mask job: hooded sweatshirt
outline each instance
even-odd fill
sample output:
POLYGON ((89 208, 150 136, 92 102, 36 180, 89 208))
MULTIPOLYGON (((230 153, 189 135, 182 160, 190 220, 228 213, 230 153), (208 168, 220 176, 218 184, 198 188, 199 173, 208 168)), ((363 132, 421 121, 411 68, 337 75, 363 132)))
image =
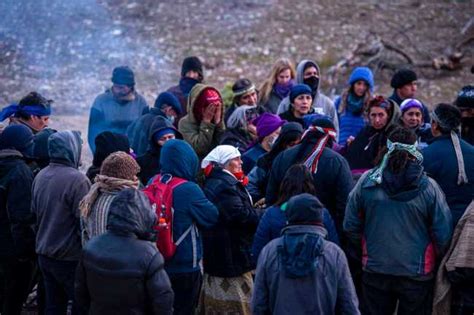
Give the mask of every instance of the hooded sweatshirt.
MULTIPOLYGON (((337 132, 339 135, 339 124, 337 115, 335 107, 333 102, 331 99, 320 92, 320 84, 317 89, 316 94, 313 98, 312 108, 314 109, 315 113, 325 115, 331 118, 337 132)), ((313 65, 318 69, 320 83, 322 78, 320 69, 319 65, 315 62, 311 60, 302 60, 298 65, 296 71, 296 84, 304 84, 304 80, 303 76, 305 67, 307 63, 311 63, 313 65)), ((290 109, 290 100, 288 96, 282 100, 278 108, 277 114, 279 115, 284 113, 290 109)))
POLYGON ((195 102, 204 89, 213 87, 203 84, 196 84, 190 92, 188 99, 187 115, 185 116, 179 121, 178 128, 182 134, 184 139, 192 146, 201 161, 215 146, 219 145, 220 138, 224 131, 224 109, 222 105, 221 109, 222 111, 221 122, 216 125, 213 123, 207 123, 202 121, 198 121, 194 115, 193 110, 195 102))
POLYGON ((79 202, 88 193, 90 186, 90 182, 85 175, 78 170, 80 159, 82 142, 78 131, 63 131, 53 134, 49 139, 48 147, 50 158, 50 164, 37 175, 33 183, 32 192, 32 210, 37 218, 36 253, 42 255, 59 260, 75 261, 79 260, 81 252, 81 238, 79 206, 79 202))

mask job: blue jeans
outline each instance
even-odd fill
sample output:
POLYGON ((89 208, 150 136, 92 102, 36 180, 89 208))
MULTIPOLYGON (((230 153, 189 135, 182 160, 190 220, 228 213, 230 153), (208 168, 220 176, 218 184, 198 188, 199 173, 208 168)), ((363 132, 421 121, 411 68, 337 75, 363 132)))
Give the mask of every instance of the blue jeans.
POLYGON ((78 262, 79 261, 64 261, 53 259, 39 254, 38 259, 40 269, 43 275, 43 278, 46 295, 45 315, 51 315, 60 314, 62 315, 67 313, 68 301, 72 301, 72 314, 78 314, 76 305, 74 303, 74 290, 75 272, 78 262))

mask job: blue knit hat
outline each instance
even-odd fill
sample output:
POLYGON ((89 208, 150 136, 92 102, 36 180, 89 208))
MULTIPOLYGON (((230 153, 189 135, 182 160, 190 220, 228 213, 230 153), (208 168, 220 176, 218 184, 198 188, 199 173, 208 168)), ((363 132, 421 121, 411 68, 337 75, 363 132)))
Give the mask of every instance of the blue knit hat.
POLYGON ((30 128, 23 125, 18 124, 16 125, 10 125, 1 133, 0 138, 0 150, 7 149, 13 149, 18 151, 26 157, 33 157, 34 136, 30 128))
POLYGON ((160 108, 164 105, 168 105, 172 107, 178 115, 182 115, 182 110, 181 105, 179 101, 175 96, 175 95, 169 92, 163 92, 161 93, 160 93, 155 101, 154 106, 156 108, 160 108))
POLYGON ((132 87, 135 85, 134 74, 132 70, 129 67, 125 66, 121 66, 114 68, 111 80, 115 84, 122 85, 126 85, 132 87))
POLYGON ((311 95, 312 91, 310 87, 308 85, 304 84, 297 84, 292 87, 289 95, 290 101, 292 104, 294 102, 295 98, 296 98, 300 95, 305 94, 311 95))
POLYGON ((176 130, 172 128, 164 128, 159 130, 155 133, 153 134, 153 138, 155 142, 158 142, 160 138, 167 134, 172 134, 176 135, 176 130))
POLYGON ((374 80, 372 71, 367 67, 356 67, 352 72, 348 81, 349 85, 351 85, 351 86, 356 82, 361 80, 366 82, 369 86, 370 91, 373 91, 374 85, 374 80))

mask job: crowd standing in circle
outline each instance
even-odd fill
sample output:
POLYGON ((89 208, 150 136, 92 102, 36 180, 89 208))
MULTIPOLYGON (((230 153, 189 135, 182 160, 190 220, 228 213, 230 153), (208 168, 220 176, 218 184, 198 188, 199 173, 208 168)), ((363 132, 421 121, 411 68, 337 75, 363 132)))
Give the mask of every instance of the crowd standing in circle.
POLYGON ((80 170, 82 140, 79 131, 49 129, 48 124, 54 103, 35 91, 1 110, 0 119, 6 123, 0 134, 0 314, 20 314, 23 308, 35 307, 39 314, 371 314, 472 314, 474 310, 474 140, 474 85, 465 85, 452 103, 426 104, 417 98, 417 74, 411 69, 398 69, 391 78, 392 96, 377 95, 377 79, 368 67, 354 67, 347 80, 347 86, 334 101, 321 92, 322 69, 311 59, 300 60, 295 70, 291 60, 279 58, 261 85, 244 78, 234 81, 232 103, 226 109, 219 89, 206 83, 204 67, 198 56, 184 58, 179 83, 158 95, 152 109, 137 91, 134 71, 125 65, 112 69, 112 87, 96 98, 90 109, 88 141, 94 158, 85 175, 80 170))

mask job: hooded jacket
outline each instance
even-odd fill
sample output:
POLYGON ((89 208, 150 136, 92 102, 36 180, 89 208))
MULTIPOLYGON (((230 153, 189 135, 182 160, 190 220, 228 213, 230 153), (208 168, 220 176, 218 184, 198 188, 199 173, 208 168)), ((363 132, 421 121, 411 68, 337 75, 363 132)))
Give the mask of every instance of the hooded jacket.
POLYGON ((34 234, 32 226, 34 223, 34 217, 31 212, 31 189, 33 181, 33 175, 32 171, 26 163, 24 157, 19 151, 11 149, 0 150, 0 258, 13 257, 23 259, 34 256, 34 234))
MULTIPOLYGON (((339 124, 337 115, 335 107, 333 101, 328 97, 320 92, 320 86, 319 86, 315 96, 313 98, 312 108, 314 109, 315 113, 324 115, 329 116, 335 127, 337 134, 339 134, 339 124)), ((303 73, 304 75, 304 69, 307 63, 310 63, 316 67, 318 71, 319 75, 320 83, 322 78, 321 71, 319 65, 315 62, 311 60, 302 60, 298 65, 296 71, 296 84, 303 84, 304 82, 303 73)), ((288 96, 282 100, 278 108, 277 114, 280 115, 286 112, 290 109, 290 100, 288 96)))
POLYGON ((437 183, 423 173, 423 168, 413 162, 401 174, 392 174, 387 168, 383 173, 382 184, 378 184, 369 178, 370 171, 363 174, 349 196, 344 222, 344 230, 353 244, 361 248, 363 269, 367 272, 406 277, 418 280, 427 280, 432 278, 435 270, 436 261, 440 259, 448 248, 453 229, 451 214, 443 193, 437 183))
POLYGON ((218 124, 208 123, 201 121, 197 121, 194 115, 193 110, 195 102, 204 89, 211 87, 203 84, 196 84, 191 90, 188 98, 187 115, 185 116, 179 121, 178 128, 182 134, 184 139, 192 146, 201 161, 214 147, 215 147, 219 144, 220 138, 224 131, 224 110, 222 105, 221 109, 222 111, 221 122, 218 124))
POLYGON ((189 144, 181 140, 168 140, 162 148, 160 158, 161 174, 167 174, 187 180, 187 182, 180 185, 173 190, 173 207, 174 211, 173 224, 173 231, 175 242, 192 224, 194 227, 188 235, 177 248, 174 257, 166 262, 165 268, 168 273, 185 273, 194 272, 200 270, 199 262, 202 258, 202 245, 200 229, 209 228, 217 222, 219 213, 217 209, 206 197, 201 189, 195 182, 198 170, 198 159, 196 155, 189 144))
POLYGON ((148 112, 148 105, 143 97, 135 91, 135 100, 123 103, 119 103, 115 98, 111 90, 110 89, 96 97, 90 111, 90 114, 88 128, 88 142, 92 152, 95 153, 95 137, 103 131, 109 131, 126 135, 128 126, 142 115, 148 112))
POLYGON ((153 227, 156 221, 156 215, 152 210, 147 198, 142 192, 132 189, 127 189, 119 193, 111 205, 107 232, 91 240, 85 247, 76 272, 75 290, 77 302, 88 310, 88 314, 172 314, 173 304, 173 293, 169 279, 164 269, 164 260, 149 236, 154 236, 153 227))
POLYGON ((157 144, 153 137, 155 133, 165 129, 174 129, 176 139, 182 139, 182 135, 173 125, 170 121, 165 118, 161 117, 154 117, 153 121, 149 129, 148 138, 148 149, 145 154, 142 155, 137 158, 137 162, 139 165, 141 170, 138 176, 142 184, 146 186, 149 180, 160 172, 160 155, 162 147, 157 144))
MULTIPOLYGON (((359 314, 357 297, 348 266, 347 260, 342 250, 336 245, 323 239, 326 233, 323 227, 312 225, 295 225, 286 227, 282 232, 283 236, 272 241, 264 247, 258 260, 252 302, 252 313, 256 315, 276 314, 359 314), (285 268, 286 264, 282 263, 282 252, 288 253, 286 262, 290 261, 299 266, 304 265, 311 265, 316 268, 304 276, 296 277, 291 269, 285 268), (309 252, 314 255, 308 256, 300 255, 309 252)), ((296 268, 296 272, 300 273, 302 268, 296 268)))
POLYGON ((166 120, 166 115, 158 108, 154 107, 146 114, 145 114, 131 124, 127 129, 127 135, 129 139, 131 147, 134 151, 134 153, 138 156, 145 154, 149 148, 149 135, 154 121, 156 117, 162 117, 166 120))
POLYGON ((88 193, 90 186, 90 182, 85 175, 78 170, 80 159, 82 142, 78 131, 61 131, 50 136, 48 146, 50 158, 50 164, 38 174, 34 180, 32 190, 32 211, 37 218, 36 253, 58 260, 78 261, 80 257, 81 251, 81 242, 80 215, 78 207, 80 200, 88 193))

